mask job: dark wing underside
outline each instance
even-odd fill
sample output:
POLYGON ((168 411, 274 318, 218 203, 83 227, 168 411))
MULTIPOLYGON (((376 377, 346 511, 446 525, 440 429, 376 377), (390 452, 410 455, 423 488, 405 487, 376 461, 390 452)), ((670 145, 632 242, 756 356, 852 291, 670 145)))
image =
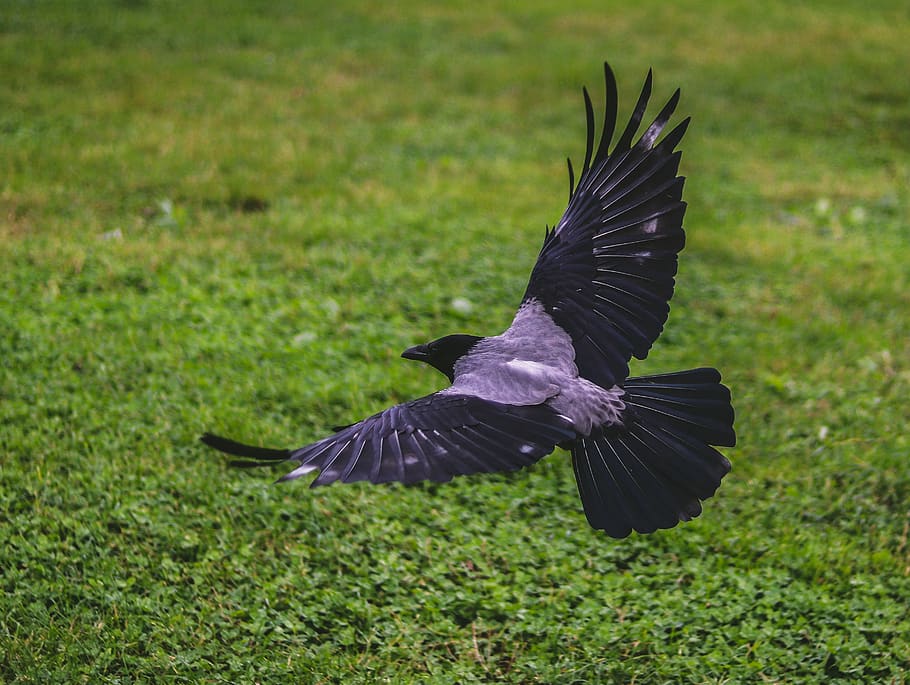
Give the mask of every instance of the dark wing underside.
POLYGON ((335 481, 350 482, 365 480, 375 483, 392 482, 414 483, 422 480, 447 481, 457 475, 514 470, 531 464, 553 451, 556 444, 575 438, 575 433, 568 421, 546 406, 513 406, 491 402, 470 396, 436 393, 383 411, 317 442, 295 450, 277 450, 249 446, 209 434, 202 437, 206 444, 233 455, 268 461, 295 461, 300 465, 281 479, 289 480, 314 470, 321 472, 311 486, 327 484, 335 481))
POLYGON ((682 222, 686 204, 681 200, 684 179, 677 174, 681 153, 675 150, 690 120, 684 120, 656 144, 679 100, 678 90, 636 143, 632 144, 650 97, 651 75, 650 71, 631 119, 612 151, 608 151, 617 119, 617 87, 612 71, 605 63, 606 107, 602 134, 596 153, 594 149, 594 115, 589 94, 584 90, 587 119, 587 153, 577 187, 572 188, 574 177, 570 161, 570 201, 561 221, 546 236, 523 301, 537 299, 572 338, 580 375, 608 388, 627 377, 630 357, 644 358, 661 332, 668 315, 677 267, 677 256, 685 241, 682 222))

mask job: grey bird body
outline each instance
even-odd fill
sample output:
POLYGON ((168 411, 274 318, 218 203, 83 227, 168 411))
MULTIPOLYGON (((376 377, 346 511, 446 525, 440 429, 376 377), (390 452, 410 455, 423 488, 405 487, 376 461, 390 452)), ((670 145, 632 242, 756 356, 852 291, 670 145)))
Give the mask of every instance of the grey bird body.
POLYGON ((568 419, 577 433, 588 436, 594 426, 621 424, 623 390, 618 385, 605 389, 579 376, 571 337, 556 324, 540 302, 531 299, 520 307, 510 327, 500 335, 483 339, 454 364, 454 383, 441 393, 472 395, 486 400, 513 405, 546 405, 568 419))
POLYGON ((499 336, 451 335, 407 349, 401 356, 429 364, 448 377, 451 385, 427 396, 396 405, 301 448, 284 450, 252 446, 207 433, 202 441, 226 453, 255 460, 256 464, 289 461, 297 464, 281 481, 318 471, 311 485, 367 480, 373 483, 446 481, 456 476, 518 469, 538 461, 559 446, 569 449, 584 511, 590 525, 614 537, 672 527, 701 513, 701 501, 712 496, 731 465, 714 447, 735 445, 730 394, 714 368, 702 368, 655 376, 628 377, 630 358, 645 359, 667 320, 679 255, 685 244, 683 178, 677 174, 681 153, 675 149, 688 126, 688 118, 660 138, 680 98, 678 90, 636 141, 651 91, 650 72, 626 128, 610 150, 617 119, 617 87, 611 70, 605 65, 606 105, 600 141, 595 148, 593 106, 585 89, 588 143, 578 185, 569 162, 570 200, 561 220, 546 235, 523 298, 511 325, 499 336))

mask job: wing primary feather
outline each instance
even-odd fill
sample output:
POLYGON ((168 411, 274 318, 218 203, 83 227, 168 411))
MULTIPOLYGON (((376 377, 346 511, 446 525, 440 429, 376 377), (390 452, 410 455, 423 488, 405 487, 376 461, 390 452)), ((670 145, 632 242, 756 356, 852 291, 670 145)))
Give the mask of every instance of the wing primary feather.
POLYGON ((609 147, 614 134, 617 118, 617 113, 618 91, 615 76, 608 63, 604 62, 605 82, 605 106, 603 127, 600 142, 595 156, 595 160, 604 160, 608 155, 609 147))
POLYGON ((585 103, 587 134, 585 160, 582 171, 582 178, 589 171, 594 149, 594 114, 592 101, 586 87, 583 87, 583 95, 585 103))
MULTIPOLYGON (((293 450, 267 448, 243 444, 211 433, 206 433, 201 436, 200 440, 205 444, 233 456, 247 457, 253 459, 266 462, 276 462, 288 460, 292 456, 293 450)), ((246 462, 241 462, 237 465, 250 465, 246 462)))
POLYGON ((627 126, 617 143, 615 150, 628 150, 631 146, 631 141, 639 127, 651 94, 653 77, 652 71, 650 68, 644 84, 638 101, 627 126))
POLYGON ((666 125, 675 110, 680 98, 681 93, 680 89, 677 89, 642 136, 637 145, 638 146, 646 149, 652 146, 666 125))
POLYGON ((691 121, 691 117, 686 117, 670 131, 658 145, 653 149, 658 150, 668 149, 666 150, 673 150, 679 143, 683 137, 691 121))
POLYGON ((571 201, 575 186, 574 183, 575 180, 573 167, 570 158, 567 158, 567 163, 569 178, 569 200, 571 201))
POLYGON ((319 466, 320 473, 316 480, 310 486, 326 484, 335 480, 339 475, 339 470, 336 466, 336 463, 351 443, 354 438, 352 436, 343 441, 340 439, 336 442, 325 458, 321 462, 319 466))

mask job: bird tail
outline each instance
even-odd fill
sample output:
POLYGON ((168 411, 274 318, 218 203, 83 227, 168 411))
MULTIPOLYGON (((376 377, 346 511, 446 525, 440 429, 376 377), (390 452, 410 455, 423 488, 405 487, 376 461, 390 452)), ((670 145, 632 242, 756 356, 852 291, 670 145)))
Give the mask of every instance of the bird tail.
POLYGON ((596 529, 603 529, 608 535, 619 538, 627 536, 633 529, 643 534, 670 527, 701 514, 701 500, 711 497, 731 467, 729 461, 711 445, 734 446, 736 438, 733 427, 734 415, 729 389, 720 383, 720 373, 712 368, 699 368, 675 373, 631 378, 624 384, 626 406, 623 412, 623 425, 602 426, 572 445, 573 464, 579 491, 589 523, 596 529))
POLYGON ((205 433, 201 436, 200 440, 207 445, 233 456, 244 457, 249 459, 231 461, 229 465, 239 467, 250 467, 263 466, 278 462, 286 461, 293 454, 291 450, 267 448, 243 444, 226 438, 209 433, 205 433))

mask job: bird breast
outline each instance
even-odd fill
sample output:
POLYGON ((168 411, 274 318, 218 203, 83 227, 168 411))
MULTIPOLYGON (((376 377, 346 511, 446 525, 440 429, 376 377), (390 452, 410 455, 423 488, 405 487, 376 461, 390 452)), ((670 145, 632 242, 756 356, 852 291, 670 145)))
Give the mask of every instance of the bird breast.
POLYGON ((507 404, 523 406, 542 404, 559 393, 564 383, 571 382, 571 378, 558 369, 539 362, 513 358, 505 360, 494 355, 479 353, 470 367, 461 369, 452 385, 442 392, 450 394, 460 394, 476 396, 486 400, 507 404))

